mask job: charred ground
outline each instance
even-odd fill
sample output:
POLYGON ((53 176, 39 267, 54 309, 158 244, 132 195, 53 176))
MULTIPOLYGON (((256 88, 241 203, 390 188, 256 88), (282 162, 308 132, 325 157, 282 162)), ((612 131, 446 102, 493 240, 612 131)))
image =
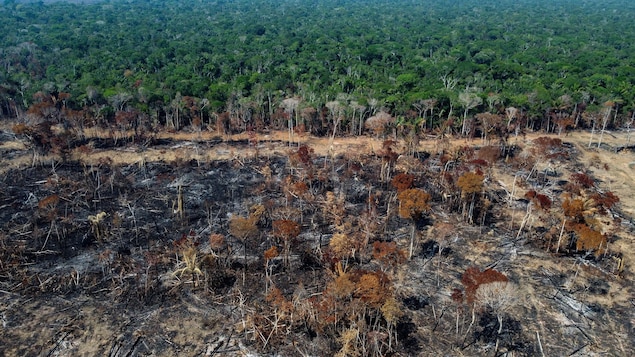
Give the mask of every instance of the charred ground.
POLYGON ((368 150, 341 151, 275 141, 153 141, 116 148, 113 140, 79 144, 64 157, 38 157, 25 141, 24 146, 6 144, 17 139, 6 131, 2 137, 6 162, 22 156, 32 156, 30 164, 7 169, 0 177, 1 338, 4 355, 240 355, 245 353, 295 355, 571 355, 633 355, 634 306, 632 270, 633 218, 608 194, 611 181, 603 176, 609 164, 601 154, 612 147, 591 151, 555 137, 532 138, 503 146, 468 143, 435 142, 408 156, 399 142, 386 141, 368 150), (191 153, 175 155, 173 160, 157 160, 147 152, 167 157, 184 147, 191 153), (212 161, 201 152, 227 152, 229 157, 212 161), (123 162, 117 154, 138 156, 135 162, 123 162))

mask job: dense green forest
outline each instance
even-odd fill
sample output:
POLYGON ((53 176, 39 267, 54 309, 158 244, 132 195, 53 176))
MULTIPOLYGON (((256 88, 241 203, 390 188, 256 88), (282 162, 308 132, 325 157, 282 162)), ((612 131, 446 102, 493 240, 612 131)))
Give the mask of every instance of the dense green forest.
POLYGON ((180 1, 168 0, 29 3, 7 0, 0 7, 0 116, 9 117, 77 118, 87 125, 116 123, 166 127, 178 130, 187 127, 224 129, 231 131, 285 127, 296 124, 317 135, 337 131, 354 134, 373 127, 365 121, 373 116, 382 125, 428 130, 441 127, 468 135, 489 131, 482 113, 490 113, 509 127, 554 131, 576 126, 589 127, 603 124, 613 128, 630 124, 635 103, 635 28, 632 24, 635 4, 628 1, 556 0, 471 0, 467 1, 347 0, 180 1), (473 131, 464 123, 475 123, 473 131))

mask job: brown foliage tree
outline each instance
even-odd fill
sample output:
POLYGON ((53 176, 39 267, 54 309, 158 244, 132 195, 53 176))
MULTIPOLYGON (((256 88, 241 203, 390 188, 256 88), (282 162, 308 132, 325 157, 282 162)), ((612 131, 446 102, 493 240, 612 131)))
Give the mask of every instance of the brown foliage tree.
POLYGON ((301 162, 306 166, 310 166, 312 162, 312 158, 311 157, 314 151, 313 149, 304 144, 299 147, 297 151, 297 155, 300 161, 301 162))
POLYGON ((386 300, 392 294, 389 283, 390 283, 388 276, 380 272, 368 272, 361 275, 356 285, 355 296, 373 308, 380 308, 386 300))
POLYGON ((552 202, 547 195, 540 194, 533 190, 529 190, 525 195, 525 198, 532 201, 533 203, 541 209, 548 212, 552 205, 552 202))
POLYGON ((419 219, 424 212, 430 210, 429 202, 431 197, 428 193, 420 189, 409 189, 402 191, 398 194, 399 204, 399 217, 412 220, 411 229, 411 236, 409 252, 409 259, 411 258, 414 250, 415 230, 415 221, 419 219))
POLYGON ((277 220, 272 222, 273 232, 275 236, 284 239, 282 240, 287 240, 292 239, 298 236, 301 230, 300 225, 296 222, 289 220, 277 220))
POLYGON ((264 253, 264 259, 267 261, 271 260, 279 256, 279 254, 278 250, 276 246, 272 246, 271 248, 267 249, 264 253))
POLYGON ((251 217, 234 216, 230 219, 229 226, 229 230, 232 235, 242 241, 257 234, 258 230, 256 226, 256 221, 251 217))
POLYGON ((52 221, 56 219, 58 214, 57 208, 58 202, 59 204, 60 199, 59 195, 54 194, 44 198, 38 202, 38 215, 48 221, 52 221))
POLYGON ((214 251, 223 249, 226 243, 225 238, 222 234, 212 233, 213 234, 210 234, 208 241, 209 239, 210 248, 214 251))
POLYGON ((567 131, 568 129, 573 128, 575 124, 575 119, 571 116, 567 116, 563 117, 559 117, 554 119, 554 121, 558 129, 558 135, 561 135, 563 131, 567 131))
POLYGON ((243 257, 246 265, 246 259, 247 239, 254 237, 258 234, 258 229, 256 223, 259 218, 253 215, 248 217, 234 216, 230 219, 229 224, 229 230, 232 235, 243 243, 243 257))
POLYGON ((397 191, 397 192, 401 192, 408 189, 412 188, 414 180, 414 175, 403 173, 399 173, 401 174, 398 174, 392 179, 391 184, 397 191))
POLYGON ((457 185, 461 190, 461 197, 463 201, 463 214, 469 222, 473 223, 474 209, 475 206, 477 193, 481 192, 483 188, 483 183, 484 179, 483 175, 477 173, 467 172, 461 175, 457 181, 457 185), (468 210, 467 203, 469 199, 470 205, 468 210))
POLYGON ((581 199, 571 199, 567 198, 562 204, 563 212, 566 217, 571 220, 575 222, 584 222, 585 202, 581 199))
POLYGON ((399 264, 404 262, 406 258, 406 254, 402 249, 398 249, 395 242, 385 242, 375 241, 373 244, 373 258, 379 261, 383 264, 387 266, 395 266, 399 264))
POLYGON ((482 137, 483 141, 487 141, 490 134, 495 132, 497 128, 501 126, 503 122, 503 118, 499 115, 487 112, 485 113, 480 113, 476 115, 477 120, 480 122, 481 126, 482 133, 482 137))
POLYGON ((353 240, 349 238, 347 234, 341 233, 334 233, 329 242, 329 247, 338 259, 343 259, 345 260, 352 257, 355 247, 353 240))
POLYGON ((594 226, 600 223, 592 216, 598 211, 596 202, 591 198, 572 198, 570 194, 565 194, 563 203, 562 204, 562 208, 564 217, 560 235, 558 241, 556 251, 558 251, 563 237, 564 229, 566 227, 570 230, 575 232, 581 229, 581 226, 594 226))
POLYGON ((576 184, 585 189, 589 189, 594 187, 595 185, 595 181, 589 175, 582 173, 575 173, 571 175, 571 181, 572 181, 576 184))
POLYGON ((383 136, 387 128, 390 124, 394 123, 395 118, 385 112, 381 111, 373 116, 367 119, 365 123, 365 128, 372 131, 378 137, 383 136))
POLYGON ((382 149, 377 152, 378 156, 380 156, 382 160, 382 164, 380 172, 380 181, 385 182, 389 181, 396 161, 400 154, 394 151, 393 146, 397 143, 392 140, 385 140, 382 144, 382 149))
POLYGON ((59 196, 60 195, 54 194, 44 198, 38 202, 38 208, 47 210, 54 209, 60 200, 59 196))
POLYGON ((579 251, 594 251, 597 258, 598 257, 605 253, 607 249, 607 237, 602 233, 591 228, 587 225, 583 223, 577 223, 572 226, 572 229, 577 233, 576 250, 579 251))
POLYGON ((597 204, 598 213, 603 215, 607 214, 607 210, 611 208, 620 201, 618 196, 616 196, 613 192, 609 191, 604 193, 596 193, 591 195, 591 199, 597 204))
POLYGON ((284 263, 288 268, 290 264, 289 258, 290 256, 290 250, 292 242, 301 232, 301 226, 297 222, 290 220, 284 219, 282 220, 276 220, 272 222, 273 232, 274 236, 282 240, 283 245, 284 257, 284 263))
POLYGON ((498 281, 503 282, 507 282, 508 278, 503 274, 493 269, 487 269, 483 271, 476 267, 470 267, 463 273, 461 281, 465 289, 465 298, 467 303, 471 305, 475 302, 477 290, 481 284, 486 284, 498 281))
POLYGON ((333 191, 326 191, 325 197, 322 209, 323 215, 327 221, 331 222, 335 225, 338 226, 342 224, 342 221, 345 215, 345 198, 343 194, 336 195, 333 191))
POLYGON ((458 178, 457 183, 458 186, 461 190, 462 196, 466 197, 470 194, 474 194, 482 191, 483 186, 484 176, 476 173, 466 172, 458 178))
POLYGON ((356 288, 356 284, 352 281, 353 277, 350 273, 347 273, 343 271, 339 271, 333 282, 329 284, 328 288, 338 299, 346 301, 351 299, 356 288))
POLYGON ((279 345, 298 321, 296 317, 294 305, 291 301, 284 296, 281 290, 274 286, 269 290, 265 296, 266 303, 251 315, 251 322, 257 337, 256 341, 262 343, 261 348, 265 349, 269 345, 279 345))
POLYGON ((407 189, 402 191, 398 194, 399 204, 399 216, 402 218, 415 220, 420 218, 421 214, 427 211, 431 208, 429 204, 431 196, 426 192, 420 189, 415 188, 413 189, 407 189))
POLYGON ((279 256, 279 254, 278 250, 276 246, 272 246, 272 247, 265 251, 263 255, 264 257, 265 262, 264 266, 265 268, 265 279, 266 277, 265 286, 265 291, 268 291, 269 286, 273 267, 269 264, 271 260, 272 260, 279 256))
POLYGON ((478 158, 483 160, 492 165, 500 158, 501 154, 501 148, 498 146, 488 145, 490 146, 485 146, 478 150, 477 155, 478 158))
POLYGON ((534 145, 532 149, 532 153, 536 156, 541 157, 548 159, 554 159, 558 160, 567 158, 569 154, 566 149, 563 145, 562 141, 558 138, 540 137, 533 140, 534 145))

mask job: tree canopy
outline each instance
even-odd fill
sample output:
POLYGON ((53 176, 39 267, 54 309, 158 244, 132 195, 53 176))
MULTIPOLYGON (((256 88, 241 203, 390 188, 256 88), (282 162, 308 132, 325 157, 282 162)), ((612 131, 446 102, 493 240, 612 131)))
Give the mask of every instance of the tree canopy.
MULTIPOLYGON (((34 93, 69 93, 68 107, 78 109, 98 104, 117 109, 133 108, 150 115, 170 109, 170 103, 180 96, 207 100, 201 114, 185 112, 184 124, 207 113, 234 112, 249 125, 245 112, 272 125, 277 107, 286 98, 302 98, 298 112, 308 107, 320 109, 335 99, 347 106, 342 126, 351 126, 348 132, 355 133, 355 115, 368 118, 381 108, 396 117, 408 115, 422 100, 435 99, 437 104, 430 114, 436 124, 453 113, 459 118, 487 110, 503 114, 505 107, 516 107, 529 118, 540 117, 552 109, 563 110, 577 103, 600 107, 608 100, 621 104, 616 108, 622 116, 634 106, 635 30, 631 25, 635 4, 623 0, 595 1, 588 0, 478 1, 333 0, 291 1, 178 1, 174 0, 71 2, 23 2, 7 0, 0 8, 0 115, 15 116, 35 103, 34 93), (122 108, 114 107, 118 94, 130 96, 122 108), (474 98, 465 104, 465 92, 474 98)), ((549 122, 538 126, 550 130, 549 122)))

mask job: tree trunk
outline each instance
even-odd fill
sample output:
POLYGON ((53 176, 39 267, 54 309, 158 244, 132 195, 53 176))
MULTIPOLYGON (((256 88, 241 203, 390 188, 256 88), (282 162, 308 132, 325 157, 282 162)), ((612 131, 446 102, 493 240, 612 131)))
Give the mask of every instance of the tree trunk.
POLYGON ((600 148, 603 138, 604 133, 610 117, 611 112, 611 108, 609 108, 607 113, 604 115, 603 120, 602 126, 599 139, 598 142, 597 147, 600 148))
POLYGON ((474 223, 473 218, 473 214, 475 203, 475 197, 476 193, 473 193, 472 199, 470 205, 470 207, 468 213, 468 221, 471 225, 472 224, 474 223))
POLYGON ((627 127, 627 145, 629 145, 631 140, 631 123, 629 123, 627 127))
POLYGON ((577 109, 578 105, 577 102, 574 107, 573 114, 574 112, 575 118, 574 124, 574 128, 575 130, 578 126, 579 122, 580 115, 581 116, 577 109))
POLYGON ((466 121, 468 110, 467 106, 466 109, 464 111, 462 126, 461 136, 462 135, 466 135, 466 121))
POLYGON ((416 229, 416 224, 413 219, 413 221, 411 227, 411 235, 409 251, 409 260, 413 259, 412 258, 414 248, 414 244, 416 229))
POLYGON ((563 218, 563 224, 561 228, 560 234, 558 239, 556 253, 558 253, 564 231, 566 221, 566 217, 564 220, 563 218))

